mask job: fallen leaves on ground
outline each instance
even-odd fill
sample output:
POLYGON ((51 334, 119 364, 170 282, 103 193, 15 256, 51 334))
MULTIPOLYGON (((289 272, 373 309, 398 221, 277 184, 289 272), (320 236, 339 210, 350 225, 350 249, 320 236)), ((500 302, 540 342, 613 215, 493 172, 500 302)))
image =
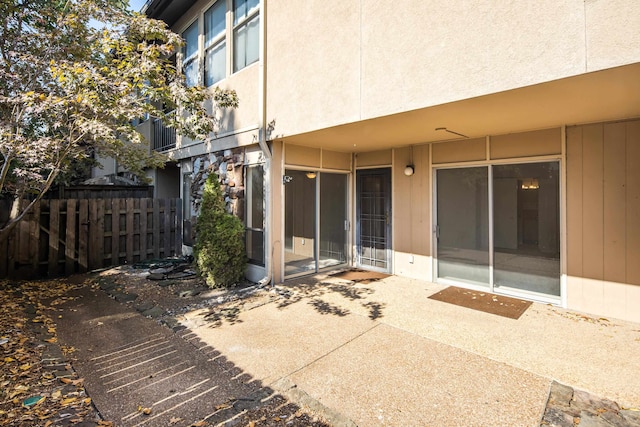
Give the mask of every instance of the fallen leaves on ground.
MULTIPOLYGON (((74 378, 74 372, 69 369, 69 377, 59 377, 54 373, 61 369, 66 371, 69 366, 62 360, 42 360, 49 348, 57 346, 56 325, 54 319, 61 318, 59 306, 71 298, 67 295, 68 291, 76 287, 62 280, 51 280, 47 281, 21 282, 0 281, 0 305, 4 308, 0 313, 0 426, 41 426, 46 427, 57 425, 63 420, 65 425, 72 425, 90 418, 96 420, 96 414, 91 404, 91 399, 84 394, 83 379, 74 378)), ((113 427, 108 421, 97 424, 102 427, 113 427)))

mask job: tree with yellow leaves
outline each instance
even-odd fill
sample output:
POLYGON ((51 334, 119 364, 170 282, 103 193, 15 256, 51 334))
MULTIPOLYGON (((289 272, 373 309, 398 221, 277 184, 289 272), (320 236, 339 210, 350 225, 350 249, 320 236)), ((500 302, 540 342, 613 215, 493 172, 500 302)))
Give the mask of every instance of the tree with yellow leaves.
POLYGON ((142 175, 143 168, 163 166, 166 158, 148 149, 148 145, 131 120, 147 116, 160 119, 179 133, 193 139, 206 140, 214 136, 219 124, 216 113, 222 109, 237 107, 238 101, 234 91, 185 86, 184 77, 171 60, 183 43, 180 36, 170 31, 165 24, 128 10, 126 0, 0 0, 0 14, 4 21, 0 26, 0 202, 12 207, 10 217, 0 225, 0 240, 7 237, 10 230, 46 192, 60 173, 68 171, 76 161, 93 153, 114 158, 132 173, 142 175), (30 200, 28 204, 18 203, 23 198, 30 200), (176 108, 179 114, 167 114, 176 108))

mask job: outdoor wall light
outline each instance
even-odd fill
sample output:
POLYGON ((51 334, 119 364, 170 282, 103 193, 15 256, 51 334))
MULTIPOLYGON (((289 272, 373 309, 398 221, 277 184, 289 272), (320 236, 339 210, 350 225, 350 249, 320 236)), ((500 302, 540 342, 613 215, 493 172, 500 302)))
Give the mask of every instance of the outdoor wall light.
POLYGON ((306 172, 306 176, 307 178, 312 179, 316 178, 316 172, 312 171, 308 172, 306 172))
POLYGON ((407 176, 412 176, 414 173, 414 166, 410 164, 411 165, 407 165, 404 170, 404 174, 407 176))
POLYGON ((528 179, 523 179, 521 185, 521 189, 526 190, 534 190, 539 189, 539 183, 538 179, 534 178, 526 178, 528 179))

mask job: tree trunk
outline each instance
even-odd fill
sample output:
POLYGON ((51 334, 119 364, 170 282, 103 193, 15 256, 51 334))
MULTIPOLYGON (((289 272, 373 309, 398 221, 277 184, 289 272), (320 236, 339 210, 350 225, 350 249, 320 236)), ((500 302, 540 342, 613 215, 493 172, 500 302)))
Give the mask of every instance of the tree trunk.
POLYGON ((10 233, 24 215, 30 209, 32 205, 28 205, 28 209, 21 215, 20 208, 20 200, 16 198, 12 199, 3 199, 0 205, 0 242, 6 241, 9 237, 10 233))

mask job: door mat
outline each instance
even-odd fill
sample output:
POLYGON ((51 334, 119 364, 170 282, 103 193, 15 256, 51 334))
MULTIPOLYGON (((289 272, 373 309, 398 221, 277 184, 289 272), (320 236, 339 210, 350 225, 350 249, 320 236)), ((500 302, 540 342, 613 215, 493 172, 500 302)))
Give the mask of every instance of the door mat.
POLYGON ((330 275, 333 277, 351 281, 365 284, 383 279, 391 275, 377 272, 355 269, 353 270, 349 270, 337 273, 330 275))
POLYGON ((513 319, 518 319, 526 310, 531 305, 531 301, 527 301, 499 295, 450 286, 441 291, 429 296, 428 298, 460 306, 513 319))

